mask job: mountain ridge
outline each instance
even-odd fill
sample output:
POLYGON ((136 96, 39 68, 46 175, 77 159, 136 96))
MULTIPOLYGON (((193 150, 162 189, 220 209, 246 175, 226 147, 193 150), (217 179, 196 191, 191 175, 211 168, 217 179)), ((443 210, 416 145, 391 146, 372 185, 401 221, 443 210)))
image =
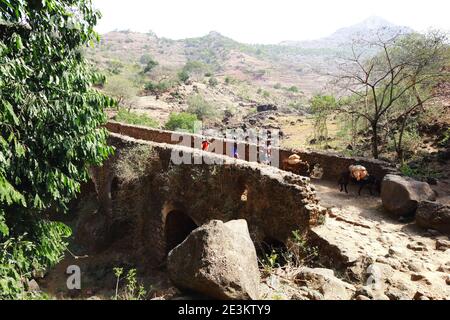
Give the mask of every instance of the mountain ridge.
POLYGON ((210 39, 231 41, 239 44, 243 44, 253 46, 274 46, 278 45, 289 46, 298 46, 302 44, 308 45, 312 43, 327 41, 329 41, 334 38, 347 38, 347 40, 352 40, 345 36, 348 35, 352 35, 361 34, 363 37, 366 32, 372 32, 378 29, 389 28, 396 32, 400 31, 403 33, 415 32, 411 27, 398 25, 378 16, 369 16, 369 17, 353 25, 341 27, 329 35, 327 36, 311 40, 286 40, 276 43, 270 44, 250 43, 242 42, 235 40, 231 37, 227 36, 216 30, 211 30, 207 33, 203 35, 183 38, 181 39, 172 39, 165 37, 158 37, 156 33, 152 31, 145 33, 126 30, 116 30, 103 33, 103 35, 118 32, 123 32, 139 34, 147 34, 157 38, 177 42, 181 42, 196 39, 210 39))
POLYGON ((375 34, 374 32, 382 30, 390 34, 395 34, 400 33, 402 34, 414 32, 412 28, 395 24, 381 17, 375 16, 370 16, 362 21, 352 25, 340 28, 328 36, 314 40, 300 41, 284 41, 279 43, 280 45, 297 46, 308 48, 316 47, 336 47, 343 44, 351 42, 354 38, 361 37, 369 40, 373 38, 375 34))

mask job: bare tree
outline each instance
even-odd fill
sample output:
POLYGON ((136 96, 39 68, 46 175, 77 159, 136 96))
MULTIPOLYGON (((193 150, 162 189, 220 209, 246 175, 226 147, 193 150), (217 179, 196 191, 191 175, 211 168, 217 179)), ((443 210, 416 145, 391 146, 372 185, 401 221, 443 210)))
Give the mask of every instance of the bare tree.
POLYGON ((350 114, 359 116, 367 120, 370 130, 372 156, 378 159, 381 140, 380 135, 388 127, 399 124, 400 134, 398 144, 401 155, 401 140, 408 118, 428 102, 437 97, 440 93, 434 89, 438 82, 448 77, 448 73, 443 70, 446 62, 447 36, 439 32, 431 32, 425 35, 417 34, 394 34, 383 29, 377 33, 375 41, 355 40, 352 44, 350 57, 346 58, 340 65, 340 73, 338 77, 337 85, 351 95, 345 98, 341 109, 350 114), (408 95, 414 99, 401 99, 408 95))

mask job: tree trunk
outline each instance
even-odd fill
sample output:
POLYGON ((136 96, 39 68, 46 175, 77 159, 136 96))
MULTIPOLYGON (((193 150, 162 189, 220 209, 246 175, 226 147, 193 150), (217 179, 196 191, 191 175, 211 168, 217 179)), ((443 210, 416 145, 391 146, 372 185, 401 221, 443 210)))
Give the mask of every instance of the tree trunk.
POLYGON ((373 122, 372 124, 371 122, 372 130, 372 154, 373 158, 378 159, 379 155, 378 151, 379 141, 377 126, 377 122, 373 122))
POLYGON ((403 139, 404 133, 406 126, 406 117, 405 115, 402 119, 402 123, 400 128, 398 144, 397 151, 397 157, 399 162, 403 167, 404 161, 404 156, 403 139))

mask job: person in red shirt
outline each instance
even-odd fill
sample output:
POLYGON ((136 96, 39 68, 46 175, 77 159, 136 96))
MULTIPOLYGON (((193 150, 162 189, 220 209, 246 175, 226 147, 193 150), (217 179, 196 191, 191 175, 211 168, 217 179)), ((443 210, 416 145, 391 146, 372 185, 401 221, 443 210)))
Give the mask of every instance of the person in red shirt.
POLYGON ((202 141, 202 150, 204 151, 208 151, 208 149, 210 144, 206 139, 202 141))

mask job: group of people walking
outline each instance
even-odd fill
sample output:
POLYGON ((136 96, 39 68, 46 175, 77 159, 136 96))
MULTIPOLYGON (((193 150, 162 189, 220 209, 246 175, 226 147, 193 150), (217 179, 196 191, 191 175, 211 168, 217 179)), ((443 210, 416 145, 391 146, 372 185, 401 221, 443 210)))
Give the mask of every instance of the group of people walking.
MULTIPOLYGON (((263 146, 262 152, 260 152, 260 162, 265 164, 269 164, 271 160, 272 152, 272 147, 270 139, 266 144, 267 145, 263 146)), ((210 143, 207 138, 204 138, 201 143, 201 147, 203 151, 209 151, 210 143)), ((234 143, 232 149, 232 157, 236 159, 239 159, 238 147, 237 143, 234 143)))

